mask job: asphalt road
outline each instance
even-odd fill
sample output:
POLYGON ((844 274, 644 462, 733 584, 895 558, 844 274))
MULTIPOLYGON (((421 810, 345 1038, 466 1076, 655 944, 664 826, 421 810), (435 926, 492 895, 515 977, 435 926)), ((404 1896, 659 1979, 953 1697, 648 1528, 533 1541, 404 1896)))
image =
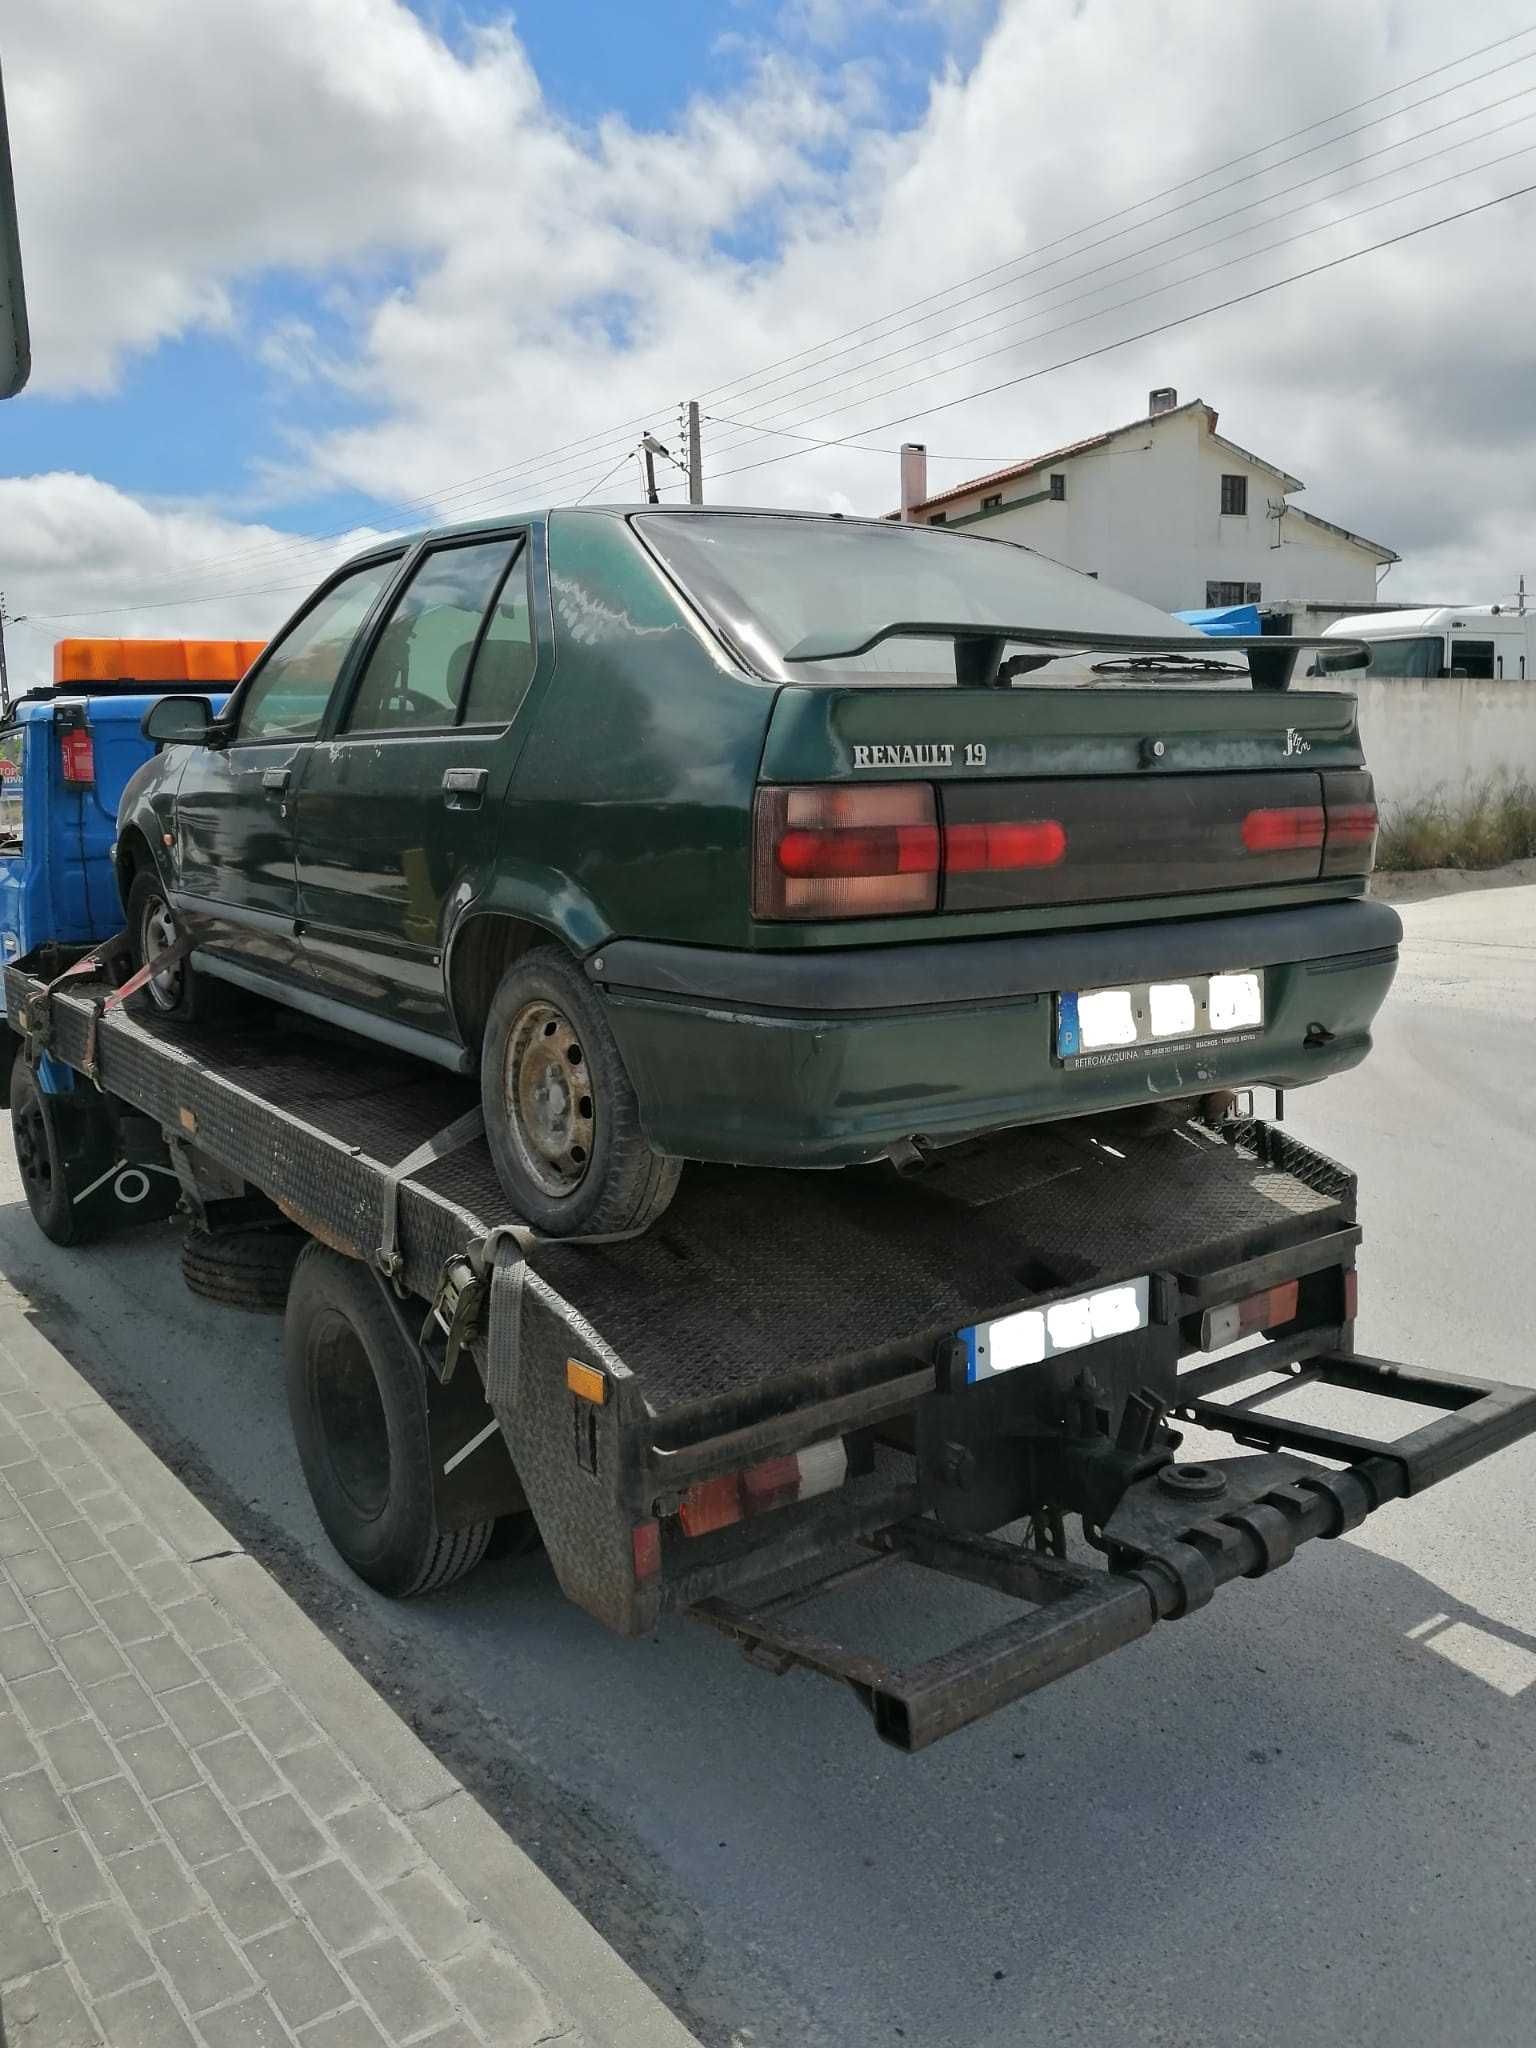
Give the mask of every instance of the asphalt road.
MULTIPOLYGON (((205 1307, 182 1291, 168 1230, 66 1256, 39 1238, 20 1200, 8 1152, 0 1182, 0 1272, 33 1299, 51 1332, 269 1563, 705 2041, 775 2048, 910 2041, 931 2048, 1307 2045, 1528 2047, 1536 1966, 1536 1556, 1536 1442, 1386 1512, 1345 1543, 1312 1545, 1273 1579, 1229 1589, 1211 1608, 915 1759, 882 1748, 849 1698, 808 1678, 769 1679, 687 1624, 627 1645, 561 1602, 542 1560, 496 1559, 447 1597, 391 1608, 347 1578, 320 1536, 290 1445, 273 1324, 205 1307)), ((1535 1382, 1536 887, 1411 904, 1405 964, 1367 1067, 1290 1102, 1294 1127, 1360 1172, 1365 1226, 1360 1345, 1381 1354, 1535 1382)), ((992 1614, 992 1601, 913 1574, 858 1596, 857 1627, 886 1646, 930 1646, 992 1614)))

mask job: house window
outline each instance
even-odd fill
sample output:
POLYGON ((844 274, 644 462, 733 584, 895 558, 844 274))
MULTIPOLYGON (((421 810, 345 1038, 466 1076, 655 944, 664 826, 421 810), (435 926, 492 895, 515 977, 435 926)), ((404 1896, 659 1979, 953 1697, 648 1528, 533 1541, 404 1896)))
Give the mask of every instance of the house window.
POLYGON ((929 518, 929 523, 933 525, 943 525, 947 523, 947 513, 942 511, 931 514, 929 518))
POLYGON ((1002 506, 1002 494, 998 492, 983 497, 981 501, 981 508, 982 512, 998 509, 1002 506))
POLYGON ((1206 583, 1206 607, 1210 608, 1247 603, 1254 604, 1261 602, 1261 584, 1236 581, 1221 581, 1213 580, 1206 583))
POLYGON ((1226 515, 1247 515, 1247 476, 1240 474, 1223 474, 1221 478, 1221 514, 1226 515))
POLYGON ((1049 494, 1051 499, 1058 502, 1065 501, 1067 493, 1067 481, 1065 473, 1051 473, 1049 481, 1049 494))

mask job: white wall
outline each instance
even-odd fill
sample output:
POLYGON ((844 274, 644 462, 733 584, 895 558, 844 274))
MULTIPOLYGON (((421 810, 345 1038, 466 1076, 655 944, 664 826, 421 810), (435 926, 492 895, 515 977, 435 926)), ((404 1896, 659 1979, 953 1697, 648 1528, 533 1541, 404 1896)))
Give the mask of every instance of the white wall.
POLYGON ((1348 677, 1299 680, 1292 688, 1349 688, 1358 696, 1363 745, 1380 800, 1386 807, 1438 792, 1452 799, 1500 776, 1536 781, 1536 681, 1477 681, 1466 679, 1362 678, 1357 682, 1348 677))
MULTIPOLYGON (((1067 498, 1009 508, 1007 499, 1049 489, 1049 468, 1000 487, 1005 506, 965 530, 990 537, 1015 539, 1170 611, 1205 606, 1207 580, 1260 584, 1264 605, 1298 605, 1311 597, 1366 605, 1376 600, 1376 563, 1367 552, 1293 514, 1278 522, 1266 516, 1269 502, 1284 499, 1280 479, 1211 438, 1201 409, 1172 414, 1054 466, 1067 477, 1067 498), (1246 515, 1221 513, 1221 475, 1244 474, 1248 479, 1246 515)), ((952 502, 945 508, 951 521, 980 509, 980 492, 952 502)))

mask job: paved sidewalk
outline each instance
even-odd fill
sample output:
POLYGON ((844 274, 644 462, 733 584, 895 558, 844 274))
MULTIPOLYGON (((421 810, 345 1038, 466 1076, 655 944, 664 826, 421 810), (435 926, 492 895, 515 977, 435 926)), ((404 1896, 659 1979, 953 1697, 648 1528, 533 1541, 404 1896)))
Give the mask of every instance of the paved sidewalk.
POLYGON ((528 2048, 557 2039, 584 2048, 689 2048, 692 2038, 210 1514, 155 1459, 11 1301, 0 1301, 0 1999, 8 2048, 249 2048, 296 2042, 306 2047, 528 2048))

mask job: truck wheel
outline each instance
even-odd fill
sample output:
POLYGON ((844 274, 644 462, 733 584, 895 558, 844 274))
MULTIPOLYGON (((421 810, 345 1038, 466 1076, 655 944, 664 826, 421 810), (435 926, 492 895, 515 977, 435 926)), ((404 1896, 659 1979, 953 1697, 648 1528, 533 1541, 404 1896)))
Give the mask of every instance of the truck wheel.
POLYGON ((189 1229, 181 1250, 181 1272, 188 1291, 210 1301, 255 1313, 283 1314, 294 1269, 305 1242, 303 1233, 290 1225, 259 1223, 242 1228, 214 1231, 197 1228, 189 1229))
MULTIPOLYGON (((128 925, 135 965, 139 968, 168 948, 182 934, 159 877, 153 869, 144 868, 135 875, 128 896, 128 925)), ((223 992, 217 983, 197 974, 189 957, 152 979, 142 993, 142 1000, 158 1014, 187 1022, 212 1021, 219 1013, 223 992)))
POLYGON ((111 1170, 115 1159, 109 1133, 102 1132, 100 1120, 82 1112, 66 1098, 46 1095, 22 1052, 13 1063, 11 1082, 11 1120, 16 1157, 28 1206, 42 1233, 59 1246, 75 1246, 102 1235, 114 1205, 90 1200, 87 1191, 111 1170))
POLYGON ((599 1001, 576 963, 556 946, 544 946, 527 953, 506 971, 491 1005, 482 1047, 481 1087, 488 1142, 503 1186, 519 1217, 551 1236, 574 1237, 643 1230, 664 1212, 676 1191, 682 1163, 653 1152, 641 1129, 637 1099, 599 1001))
POLYGON ((447 1532, 439 1531, 434 1506, 425 1373, 421 1359, 411 1354, 366 1269, 312 1240, 298 1258, 288 1296, 283 1334, 291 1422, 305 1477, 325 1531, 344 1560, 365 1581, 388 1596, 404 1597, 444 1588, 480 1562, 492 1537, 493 1518, 447 1532))

